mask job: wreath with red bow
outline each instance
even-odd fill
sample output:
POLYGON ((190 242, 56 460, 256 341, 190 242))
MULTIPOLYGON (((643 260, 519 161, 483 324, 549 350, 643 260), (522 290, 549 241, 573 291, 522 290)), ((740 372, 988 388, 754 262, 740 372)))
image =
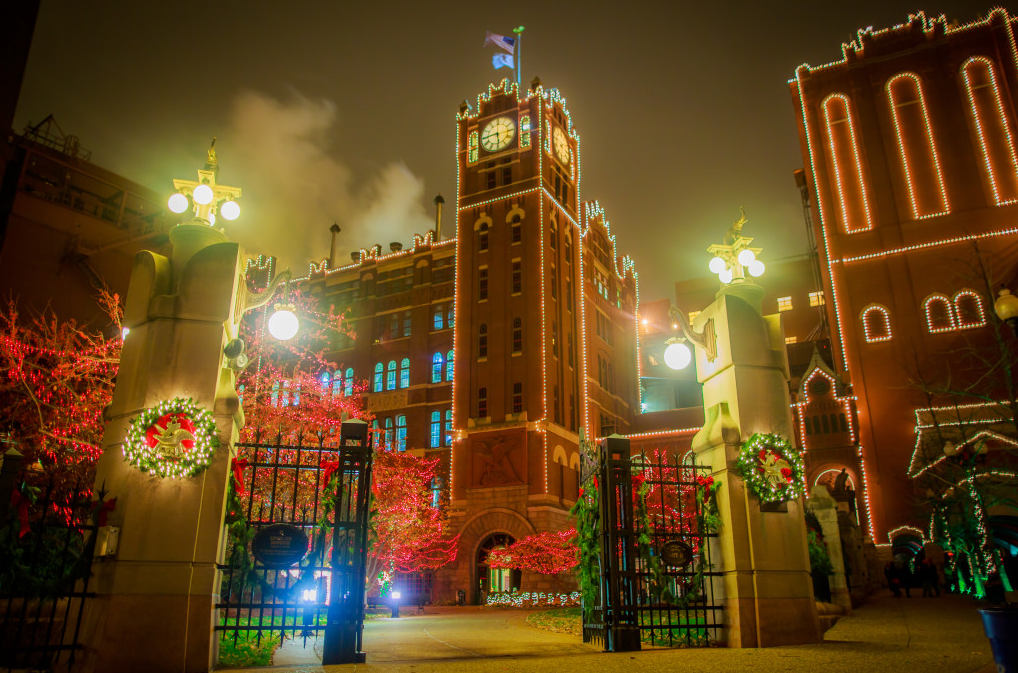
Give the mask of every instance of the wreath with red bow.
POLYGON ((797 498, 805 494, 804 467, 803 455, 784 438, 774 434, 756 433, 743 444, 737 462, 737 468, 743 479, 748 490, 763 503, 782 502, 797 498))
POLYGON ((131 420, 123 448, 125 459, 132 465, 154 476, 174 478, 194 476, 207 469, 219 444, 215 421, 211 412, 199 406, 191 399, 177 398, 161 402, 155 407, 147 409, 131 420))

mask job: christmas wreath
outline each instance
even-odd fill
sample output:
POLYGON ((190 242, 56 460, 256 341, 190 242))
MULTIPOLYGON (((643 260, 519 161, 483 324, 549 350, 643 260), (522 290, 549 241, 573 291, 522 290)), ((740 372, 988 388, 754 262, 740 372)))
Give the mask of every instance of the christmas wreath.
POLYGON ((152 475, 173 478, 194 476, 208 468, 215 450, 219 444, 215 422, 211 412, 199 406, 191 399, 177 398, 161 402, 156 406, 145 410, 135 418, 131 419, 123 449, 126 460, 132 465, 152 475))
POLYGON ((756 433, 743 444, 737 462, 737 467, 749 491, 763 503, 788 501, 804 495, 804 463, 801 453, 796 449, 783 437, 773 434, 756 433))

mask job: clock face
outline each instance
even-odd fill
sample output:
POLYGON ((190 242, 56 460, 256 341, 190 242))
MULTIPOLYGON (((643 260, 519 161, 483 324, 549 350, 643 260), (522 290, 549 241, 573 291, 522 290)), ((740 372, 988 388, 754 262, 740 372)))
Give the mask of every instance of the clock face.
POLYGON ((558 159, 564 164, 569 164, 571 157, 570 147, 564 131, 560 128, 556 126, 553 132, 553 144, 555 153, 558 159))
POLYGON ((486 151, 493 152, 506 148, 513 139, 515 135, 515 124, 509 117, 500 117, 493 120, 486 125, 481 133, 480 140, 481 145, 486 151))

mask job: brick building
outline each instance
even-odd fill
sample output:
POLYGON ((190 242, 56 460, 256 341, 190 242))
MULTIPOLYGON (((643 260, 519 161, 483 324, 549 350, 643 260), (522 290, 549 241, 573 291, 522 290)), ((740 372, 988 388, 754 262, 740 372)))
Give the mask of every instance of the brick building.
MULTIPOLYGON (((876 544, 887 544, 902 534, 922 540, 926 522, 921 503, 914 493, 910 465, 919 432, 917 411, 931 406, 920 382, 950 379, 955 389, 977 381, 987 370, 966 363, 963 355, 993 349, 998 329, 991 301, 1001 283, 1013 286, 1018 237, 1018 164, 1014 143, 1018 57, 1014 39, 1015 19, 999 8, 982 20, 965 26, 916 14, 900 25, 885 30, 861 29, 856 40, 843 46, 843 58, 821 66, 800 66, 789 84, 796 109, 805 170, 805 192, 819 252, 833 347, 829 368, 804 383, 800 404, 812 389, 830 410, 798 415, 808 451, 825 451, 825 469, 846 468, 854 484, 865 492, 867 529, 876 544), (843 438, 818 439, 816 421, 837 427, 843 438), (858 408, 858 428, 840 423, 841 412, 850 417, 852 403, 858 408), (857 460, 849 454, 854 439, 857 460)), ((980 382, 980 392, 994 396, 1004 391, 980 382)))

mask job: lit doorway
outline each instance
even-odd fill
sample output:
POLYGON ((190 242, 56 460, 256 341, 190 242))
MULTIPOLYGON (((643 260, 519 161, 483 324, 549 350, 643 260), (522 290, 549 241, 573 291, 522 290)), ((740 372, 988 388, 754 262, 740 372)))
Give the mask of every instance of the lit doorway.
POLYGON ((474 600, 476 604, 484 605, 489 594, 494 592, 507 591, 520 588, 521 576, 521 570, 496 569, 490 568, 486 562, 489 552, 496 547, 506 547, 514 543, 515 539, 510 535, 502 533, 495 533, 487 537, 479 547, 476 559, 476 579, 474 600))

